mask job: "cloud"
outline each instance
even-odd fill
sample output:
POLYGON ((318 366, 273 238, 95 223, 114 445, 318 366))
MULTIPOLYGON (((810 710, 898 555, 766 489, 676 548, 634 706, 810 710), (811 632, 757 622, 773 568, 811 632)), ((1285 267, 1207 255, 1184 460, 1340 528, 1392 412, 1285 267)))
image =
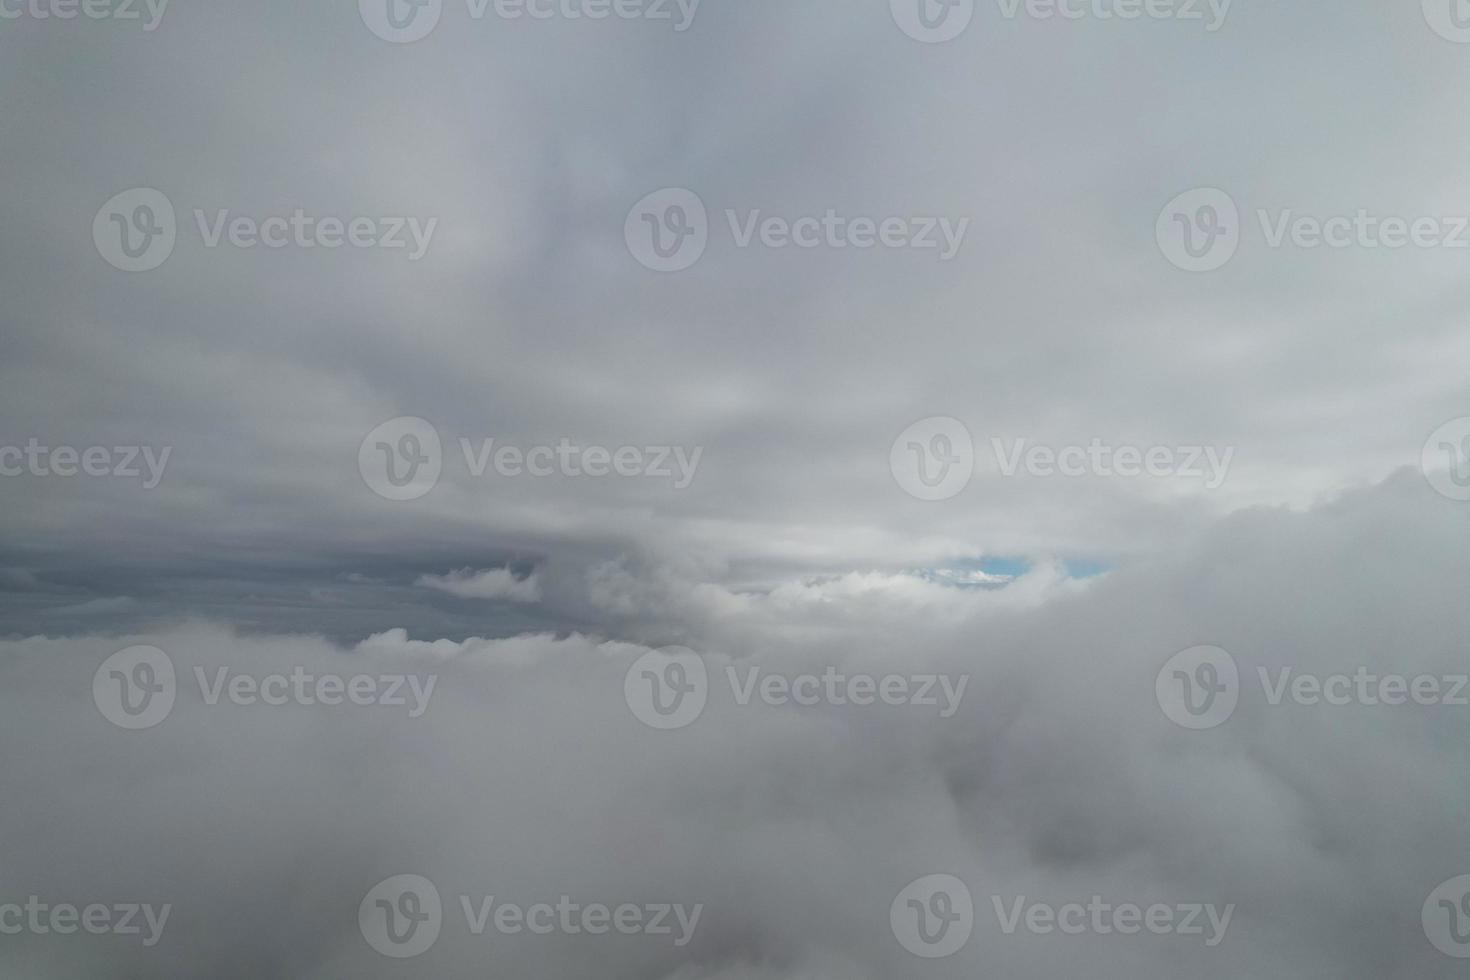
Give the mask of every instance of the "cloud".
POLYGON ((1046 978, 1084 973, 1105 980, 1180 976, 1454 977, 1459 966, 1427 943, 1418 916, 1429 891, 1462 867, 1466 707, 1277 704, 1245 687, 1234 716, 1214 730, 1189 731, 1167 720, 1155 699, 1155 676, 1173 653, 1205 642, 1230 650, 1250 685, 1257 672, 1463 674, 1459 626, 1470 572, 1461 511, 1408 476, 1306 511, 1241 512, 1168 556, 1081 582, 1054 577, 1025 603, 1003 598, 1036 571, 1003 590, 982 590, 869 578, 718 604, 658 599, 662 631, 681 633, 704 657, 711 680, 705 712, 682 730, 651 730, 625 702, 625 675, 651 645, 577 633, 444 642, 391 630, 349 647, 306 636, 246 636, 201 623, 138 636, 0 641, 0 738, 27 749, 0 757, 0 834, 26 843, 7 858, 1 898, 172 902, 165 938, 151 950, 113 936, 13 936, 0 946, 0 966, 32 975, 400 976, 403 964, 375 954, 357 930, 357 904, 379 880, 406 872, 429 877, 445 900, 444 930, 413 969, 440 977, 589 976, 675 980, 861 980, 897 976, 1046 978), (703 903, 702 919, 685 948, 651 935, 473 935, 458 900, 490 895, 503 902, 703 903), (1189 937, 1004 933, 993 901, 1087 902, 1094 894, 1115 902, 1235 903, 1227 938, 1213 949, 1189 937), (966 694, 953 718, 913 705, 739 704, 725 669, 787 675, 822 672, 968 675, 966 694), (194 675, 289 673, 298 667, 313 675, 435 675, 432 701, 420 719, 388 706, 206 703, 194 675), (155 728, 129 733, 110 726, 92 704, 92 672, 117 648, 152 643, 172 657, 181 685, 172 713, 155 728), (959 876, 975 895, 975 937, 949 960, 914 960, 890 932, 889 903, 908 882, 934 872, 959 876), (960 606, 915 599, 913 588, 938 590, 960 606))
POLYGON ((497 599, 529 603, 539 601, 541 597, 539 584, 534 574, 519 578, 507 568, 487 569, 480 572, 465 568, 442 575, 425 574, 416 579, 416 585, 445 592, 460 598, 493 600, 497 599))
POLYGON ((120 596, 91 599, 84 602, 51 608, 46 611, 49 616, 77 616, 86 617, 103 616, 128 612, 139 606, 137 600, 131 597, 120 596))

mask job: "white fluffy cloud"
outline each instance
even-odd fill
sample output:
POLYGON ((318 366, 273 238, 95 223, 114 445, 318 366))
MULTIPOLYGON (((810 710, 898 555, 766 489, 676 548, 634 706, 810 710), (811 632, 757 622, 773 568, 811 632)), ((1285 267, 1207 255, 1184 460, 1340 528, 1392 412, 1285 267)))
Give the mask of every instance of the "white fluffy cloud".
POLYGON ((441 938, 410 968, 424 975, 754 980, 1087 975, 1108 980, 1192 976, 1456 977, 1459 965, 1430 946, 1418 922, 1421 903, 1444 878, 1470 871, 1464 844, 1468 707, 1273 705, 1247 682, 1234 716, 1215 730, 1188 731, 1166 720, 1154 698, 1155 674, 1175 651, 1206 642, 1229 650, 1242 671, 1457 673, 1466 670, 1459 628, 1470 570, 1465 513, 1409 476, 1305 512, 1264 510, 1238 514, 1168 558, 1080 583, 1038 571, 997 592, 864 576, 716 605, 658 600, 663 626, 702 652, 712 678, 705 713, 682 730, 656 731, 639 722, 624 699, 624 674, 649 647, 578 634, 458 641, 416 640, 392 630, 350 648, 303 636, 250 637, 195 623, 140 637, 31 638, 0 643, 0 727, 11 750, 0 761, 0 834, 27 844, 10 852, 0 875, 0 900, 172 902, 165 938, 150 950, 116 937, 6 936, 0 965, 32 975, 401 976, 406 964, 378 956, 357 932, 356 908, 370 887, 392 874, 424 874, 446 900, 441 938), (703 903, 693 941, 680 949, 658 936, 470 935, 458 896, 513 902, 703 903), (1004 934, 992 901, 1087 902, 1094 894, 1114 902, 1235 904, 1229 931, 1213 949, 1190 937, 1004 934), (968 675, 966 698, 950 719, 915 706, 739 705, 723 677, 736 670, 968 675), (314 674, 434 673, 438 683, 422 718, 383 706, 206 704, 192 675, 289 673, 297 665, 314 674), (152 730, 122 732, 93 707, 91 674, 111 651, 137 642, 169 652, 181 687, 173 712, 152 730), (934 872, 961 877, 976 898, 974 937, 951 959, 913 959, 889 931, 889 903, 910 880, 934 872), (950 589, 948 606, 915 590, 950 589))
POLYGON ((510 570, 505 568, 489 569, 481 571, 465 568, 442 575, 425 574, 419 577, 415 584, 419 586, 439 590, 461 598, 494 600, 498 599, 519 602, 537 602, 541 597, 539 584, 534 574, 519 578, 510 570))

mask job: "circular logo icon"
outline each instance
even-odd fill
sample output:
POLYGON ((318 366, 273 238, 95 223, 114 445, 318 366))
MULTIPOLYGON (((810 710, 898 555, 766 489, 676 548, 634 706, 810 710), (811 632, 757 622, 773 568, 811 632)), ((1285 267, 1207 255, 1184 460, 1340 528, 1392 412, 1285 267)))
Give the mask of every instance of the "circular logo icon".
POLYGON ((1230 195, 1216 188, 1198 188, 1178 195, 1160 212, 1156 224, 1156 239, 1163 256, 1176 267, 1191 272, 1209 272, 1221 268, 1233 258, 1241 242, 1241 228, 1238 208, 1230 195))
POLYGON ((428 950, 439 937, 443 919, 441 898, 433 883, 420 875, 404 874, 388 878, 374 886, 363 899, 359 908, 359 924, 362 935, 371 947, 384 956, 401 959, 417 956, 428 950))
POLYGON ((421 40, 435 29, 442 14, 443 0, 359 0, 359 9, 362 20, 375 35, 384 40, 394 43, 405 44, 421 40))
POLYGON ((379 496, 392 501, 407 501, 417 499, 429 493, 437 483, 442 471, 442 448, 438 432, 431 423, 419 417, 399 417, 383 423, 371 431, 360 445, 358 457, 359 471, 366 485, 379 496))
POLYGON ((1421 918, 1424 931, 1430 942, 1445 955, 1456 958, 1470 958, 1470 875, 1461 875, 1442 883, 1429 896, 1422 907, 1421 918))
POLYGON ((94 243, 101 257, 115 268, 127 272, 145 272, 158 268, 170 257, 176 245, 177 229, 175 212, 171 201, 161 192, 151 188, 134 188, 122 192, 109 199, 95 215, 93 227, 94 243))
POLYGON ((917 879, 905 887, 892 902, 890 909, 890 922, 894 935, 906 950, 916 956, 930 959, 948 957, 959 951, 969 941, 974 923, 974 911, 971 893, 963 881, 950 874, 932 874, 917 879))
POLYGON ((973 17, 975 9, 975 0, 890 0, 890 7, 894 21, 905 34, 918 41, 926 43, 942 43, 955 39, 967 29, 973 17))
POLYGON ((708 244, 709 228, 707 212, 703 202, 697 194, 684 188, 666 188, 645 196, 630 211, 625 222, 625 240, 628 250, 639 263, 651 270, 659 272, 676 272, 690 268, 701 258, 708 244))
POLYGON ((1422 7, 1425 19, 1431 28, 1442 37, 1455 43, 1470 43, 1470 0, 1422 0, 1422 7))
POLYGON ((1236 663, 1228 652, 1216 646, 1201 645, 1184 650, 1171 657, 1157 674, 1155 691, 1158 703, 1165 716, 1181 727, 1196 730, 1212 729, 1226 722, 1237 708, 1240 691, 1239 675, 1236 663))
POLYGON ((1424 445, 1421 457, 1421 469, 1432 488, 1445 497, 1459 501, 1470 501, 1470 417, 1462 417, 1446 423, 1434 431, 1424 445))
POLYGON ((170 713, 176 697, 176 683, 174 665, 166 653, 157 647, 141 645, 120 650, 108 657, 94 673, 93 684, 94 703, 106 720, 123 729, 138 730, 150 728, 162 722, 170 713))
POLYGON ((699 655, 686 647, 673 646, 651 651, 638 658, 625 675, 624 693, 626 702, 636 718, 649 727, 660 730, 673 730, 688 726, 700 717, 707 703, 709 683, 706 665, 699 655))
POLYGON ((972 436, 963 423, 951 417, 931 417, 915 423, 903 431, 894 442, 890 451, 890 470, 899 487, 915 498, 926 501, 938 501, 952 498, 964 490, 972 478, 975 459, 972 436))

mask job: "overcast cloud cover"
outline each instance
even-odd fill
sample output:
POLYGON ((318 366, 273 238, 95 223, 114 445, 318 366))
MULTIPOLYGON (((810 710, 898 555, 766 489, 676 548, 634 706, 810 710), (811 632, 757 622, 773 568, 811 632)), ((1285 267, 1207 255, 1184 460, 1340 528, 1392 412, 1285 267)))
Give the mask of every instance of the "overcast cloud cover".
POLYGON ((0 972, 7 976, 512 976, 748 980, 986 976, 1419 978, 1461 976, 1470 947, 1470 707, 1456 703, 1470 575, 1470 199, 1464 188, 1470 12, 1460 0, 1315 2, 812 0, 618 1, 640 17, 570 18, 599 0, 561 0, 514 19, 465 0, 132 4, 0 0, 0 834, 0 972), (700 908, 686 935, 470 930, 461 899, 700 908), (1216 934, 1064 934, 1001 921, 1020 900, 1230 908, 1216 934), (443 902, 437 941, 402 960, 374 947, 375 886, 404 873, 432 880, 443 902), (32 895, 47 903, 169 905, 159 937, 10 926, 32 895), (934 703, 844 703, 825 689, 808 705, 760 686, 768 676, 930 679, 934 703), (229 684, 291 675, 373 678, 373 704, 250 703, 229 684), (1291 678, 1435 678, 1438 696, 1323 703, 1291 678), (974 903, 967 941, 945 955, 921 933, 955 910, 904 888, 933 874, 961 880, 974 903), (108 700, 162 680, 116 652, 155 647, 175 672, 146 727, 108 700), (889 217, 934 248, 873 243, 889 217), (691 228, 671 259, 652 245, 691 228))

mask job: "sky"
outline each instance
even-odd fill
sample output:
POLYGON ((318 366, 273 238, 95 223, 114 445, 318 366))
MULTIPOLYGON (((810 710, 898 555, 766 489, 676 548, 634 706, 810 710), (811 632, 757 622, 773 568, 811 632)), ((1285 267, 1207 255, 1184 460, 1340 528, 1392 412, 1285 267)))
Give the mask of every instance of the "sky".
POLYGON ((1470 11, 1461 0, 1281 4, 1250 0, 340 0, 329 5, 0 0, 0 732, 0 830, 26 846, 0 865, 0 975, 577 976, 710 980, 824 980, 840 976, 1429 977, 1458 975, 1470 928, 1464 812, 1465 712, 1454 700, 1470 540, 1469 203, 1463 187, 1470 11), (469 930, 461 897, 557 900, 701 905, 690 938, 469 930), (1218 945, 1186 935, 1039 932, 1025 907, 1104 900, 1234 909, 1218 945), (6 902, 170 903, 160 942, 7 928, 6 902), (251 701, 227 683, 296 672, 400 678, 404 706, 251 701), (436 883, 440 938, 415 956, 376 933, 374 885, 408 873, 436 883), (1438 682, 1434 703, 1385 704, 1375 679, 1334 705, 1312 692, 1360 672, 1438 682), (170 708, 145 728, 106 710, 115 671, 122 684, 163 677, 170 708), (948 954, 899 922, 963 905, 969 888, 969 940, 948 954), (904 703, 854 704, 852 688, 791 684, 828 675, 905 678, 904 703))

